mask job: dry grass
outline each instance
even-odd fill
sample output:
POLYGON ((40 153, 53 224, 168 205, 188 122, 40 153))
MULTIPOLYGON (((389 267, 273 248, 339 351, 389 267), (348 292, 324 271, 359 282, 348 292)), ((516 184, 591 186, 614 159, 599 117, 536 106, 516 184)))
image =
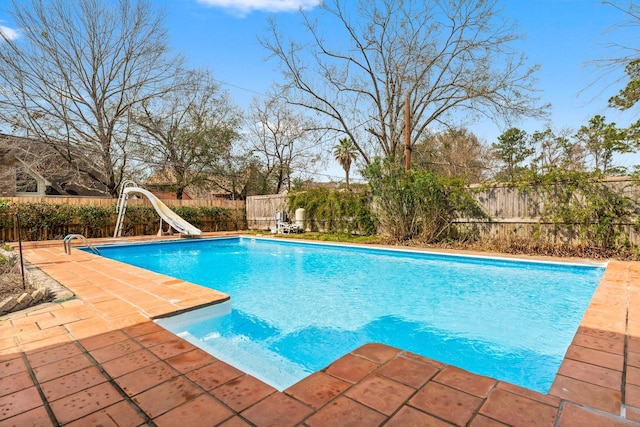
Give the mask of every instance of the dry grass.
POLYGON ((466 250, 517 255, 544 256, 567 258, 581 258, 597 260, 617 259, 631 261, 640 260, 640 248, 631 247, 614 249, 610 248, 603 248, 582 244, 553 243, 539 240, 512 237, 472 241, 466 240, 456 240, 433 243, 429 243, 419 240, 400 241, 381 236, 352 236, 345 234, 319 233, 307 232, 302 234, 277 235, 283 238, 360 243, 373 243, 400 246, 430 248, 436 249, 440 248, 445 249, 466 250))
POLYGON ((544 256, 570 258, 581 258, 597 260, 617 259, 626 260, 639 260, 639 254, 631 248, 611 249, 596 247, 597 246, 563 244, 535 241, 524 239, 508 238, 510 239, 497 239, 488 241, 468 242, 453 242, 423 245, 427 247, 467 250, 502 253, 516 255, 544 256))
POLYGON ((11 296, 18 296, 25 292, 31 292, 37 288, 36 284, 31 279, 25 272, 25 285, 23 286, 20 262, 19 263, 19 258, 15 252, 4 251, 0 249, 0 302, 11 296))

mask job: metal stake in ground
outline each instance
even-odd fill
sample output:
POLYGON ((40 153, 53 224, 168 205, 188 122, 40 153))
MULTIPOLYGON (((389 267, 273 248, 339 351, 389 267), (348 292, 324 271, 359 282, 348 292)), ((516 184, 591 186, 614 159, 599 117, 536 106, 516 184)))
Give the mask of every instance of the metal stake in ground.
POLYGON ((23 253, 22 249, 21 228, 20 217, 19 213, 16 213, 15 215, 17 223, 18 231, 19 252, 20 256, 21 273, 22 279, 23 289, 26 290, 25 276, 24 272, 23 253))

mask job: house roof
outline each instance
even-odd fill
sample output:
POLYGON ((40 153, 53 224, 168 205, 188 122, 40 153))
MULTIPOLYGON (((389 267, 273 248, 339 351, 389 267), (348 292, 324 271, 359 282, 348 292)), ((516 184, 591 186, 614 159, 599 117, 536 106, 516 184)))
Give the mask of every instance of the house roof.
MULTIPOLYGON (((85 174, 74 168, 53 148, 48 144, 33 138, 15 136, 0 133, 0 149, 1 163, 5 165, 11 163, 12 159, 16 159, 31 173, 45 180, 47 184, 47 194, 102 196, 107 193, 105 187, 85 174)), ((78 161, 84 161, 84 156, 78 155, 78 161)))
MULTIPOLYGON (((226 184, 228 178, 211 174, 205 176, 202 183, 198 184, 191 184, 186 187, 183 194, 183 199, 198 199, 202 200, 220 198, 227 198, 232 194, 221 187, 218 183, 226 184)), ((160 170, 151 175, 144 183, 145 187, 157 189, 153 193, 168 195, 175 186, 176 181, 174 169, 168 167, 160 170)), ((174 194, 171 198, 176 198, 174 194)))

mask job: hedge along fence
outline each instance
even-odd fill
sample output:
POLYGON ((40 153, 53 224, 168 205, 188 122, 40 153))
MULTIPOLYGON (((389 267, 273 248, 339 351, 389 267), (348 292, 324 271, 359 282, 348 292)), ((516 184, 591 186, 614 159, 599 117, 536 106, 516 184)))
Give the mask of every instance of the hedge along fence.
POLYGON ((637 179, 626 177, 599 177, 593 173, 575 172, 543 175, 539 182, 517 185, 494 184, 486 188, 474 187, 475 198, 491 219, 483 223, 465 218, 455 221, 462 227, 476 232, 480 237, 500 239, 520 238, 556 244, 587 244, 602 247, 628 247, 640 244, 640 187, 637 179))
POLYGON ((370 207, 370 202, 366 193, 362 192, 336 191, 323 188, 288 193, 288 206, 292 212, 299 208, 304 208, 307 220, 307 228, 313 231, 337 232, 342 233, 371 235, 376 233, 376 226, 373 214, 370 207))
MULTIPOLYGON (((637 180, 629 177, 613 177, 591 180, 587 177, 555 180, 554 181, 519 185, 500 184, 468 187, 472 195, 489 218, 479 219, 461 217, 453 221, 460 235, 470 240, 502 240, 523 239, 542 243, 623 247, 640 245, 640 186, 637 180)), ((277 210, 287 210, 292 214, 296 209, 290 205, 290 197, 285 195, 247 197, 247 222, 249 229, 268 230, 274 223, 274 215, 277 210)), ((311 205, 299 204, 307 209, 307 230, 327 231, 331 224, 339 224, 348 217, 329 218, 326 214, 318 215, 312 214, 311 205)))
MULTIPOLYGON (((11 199, 0 199, 0 241, 16 241, 18 236, 15 214, 19 213, 22 230, 22 239, 27 240, 43 240, 60 239, 70 233, 80 233, 89 238, 113 236, 117 217, 115 199, 98 199, 78 198, 81 202, 77 204, 59 203, 51 203, 52 199, 34 202, 25 202, 19 198, 11 199), (96 200, 100 204, 89 204, 96 200)), ((232 202, 236 207, 212 206, 210 201, 204 201, 202 207, 192 203, 186 206, 169 206, 172 210, 189 222, 203 231, 225 231, 245 229, 244 202, 232 202)), ((136 199, 128 201, 123 231, 123 236, 154 234, 159 230, 160 217, 149 203, 136 199)), ((163 229, 168 231, 168 225, 164 224, 163 229)), ((74 199, 65 197, 60 199, 74 199)))

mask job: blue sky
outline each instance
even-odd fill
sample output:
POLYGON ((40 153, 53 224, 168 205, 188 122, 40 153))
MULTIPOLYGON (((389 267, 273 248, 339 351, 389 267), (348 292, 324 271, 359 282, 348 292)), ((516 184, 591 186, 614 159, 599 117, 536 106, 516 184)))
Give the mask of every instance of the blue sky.
MULTIPOLYGON (((622 114, 607 107, 607 99, 619 90, 620 84, 611 86, 611 78, 598 78, 604 72, 587 62, 617 55, 615 51, 607 46, 608 41, 617 41, 631 45, 639 38, 628 29, 626 33, 607 30, 627 19, 620 11, 597 0, 499 0, 499 5, 505 15, 514 21, 517 29, 525 38, 515 46, 527 55, 529 64, 540 64, 538 88, 541 101, 552 103, 550 124, 555 131, 565 128, 577 129, 595 114, 602 114, 622 127, 627 125, 638 116, 632 113, 622 114)), ((171 43, 176 50, 183 53, 191 66, 209 68, 217 79, 221 81, 239 106, 246 108, 254 96, 264 93, 280 76, 273 61, 267 61, 267 53, 258 42, 258 37, 265 32, 267 17, 276 15, 281 27, 293 36, 299 29, 297 9, 303 7, 313 13, 317 0, 152 0, 156 5, 165 8, 171 43)), ((492 144, 506 127, 485 120, 470 127, 485 143, 492 144)), ((513 124, 529 132, 544 129, 547 123, 538 121, 524 121, 513 124)), ((621 163, 628 165, 640 163, 639 156, 634 155, 621 159, 621 163)), ((11 24, 0 10, 0 24, 12 29, 11 24)), ((329 167, 337 176, 342 174, 336 164, 329 167)))
MULTIPOLYGON (((612 77, 604 78, 602 69, 588 63, 618 54, 608 44, 613 41, 631 45, 638 35, 626 41, 630 31, 610 30, 627 19, 619 10, 598 0, 500 0, 499 6, 524 37, 516 46, 527 55, 529 64, 540 64, 541 68, 537 75, 540 101, 551 104, 551 114, 549 123, 538 121, 525 121, 513 124, 529 132, 543 129, 548 125, 559 131, 566 128, 577 129, 596 114, 601 114, 622 126, 627 126, 637 116, 632 113, 623 114, 607 107, 607 100, 619 90, 621 84, 612 84, 612 77)), ((300 29, 294 0, 286 1, 180 0, 168 1, 156 0, 168 10, 168 22, 174 47, 185 52, 192 65, 211 68, 217 79, 229 83, 227 87, 239 104, 245 107, 256 93, 264 93, 272 82, 280 77, 274 62, 266 61, 267 54, 258 42, 258 37, 264 33, 267 17, 276 15, 282 28, 293 34, 300 29), (253 4, 255 9, 245 10, 222 6, 230 4, 253 4), (266 6, 275 4, 294 5, 287 11, 278 11, 266 6)), ((506 127, 485 120, 470 127, 485 143, 492 144, 506 127)), ((628 166, 640 162, 640 156, 627 155, 619 161, 628 166)), ((307 0, 303 5, 311 11, 314 0, 307 0)), ((333 171, 339 174, 339 169, 332 167, 333 171)))
MULTIPOLYGON (((605 31, 625 19, 620 12, 595 0, 502 0, 501 5, 505 14, 515 21, 518 30, 525 38, 517 45, 528 57, 530 64, 541 64, 542 68, 538 74, 541 101, 552 103, 552 123, 558 127, 574 127, 583 124, 594 114, 611 115, 615 112, 606 108, 607 99, 616 92, 618 86, 610 88, 598 96, 600 91, 607 89, 605 82, 581 94, 596 78, 601 71, 595 67, 587 65, 587 61, 601 59, 611 55, 612 51, 605 46, 609 37, 605 31)), ((263 93, 273 81, 280 77, 274 62, 266 61, 267 54, 258 42, 258 38, 265 30, 267 17, 276 15, 280 23, 293 35, 299 27, 295 10, 278 12, 257 10, 248 12, 215 4, 251 3, 257 6, 261 1, 203 0, 179 0, 171 1, 155 0, 166 8, 171 39, 176 49, 183 51, 192 65, 210 68, 218 79, 233 85, 228 87, 239 104, 246 104, 256 92, 263 93)), ((273 0, 264 3, 278 3, 273 0)), ((488 137, 494 132, 487 131, 488 137)), ((296 3, 292 0, 283 3, 296 3)))

